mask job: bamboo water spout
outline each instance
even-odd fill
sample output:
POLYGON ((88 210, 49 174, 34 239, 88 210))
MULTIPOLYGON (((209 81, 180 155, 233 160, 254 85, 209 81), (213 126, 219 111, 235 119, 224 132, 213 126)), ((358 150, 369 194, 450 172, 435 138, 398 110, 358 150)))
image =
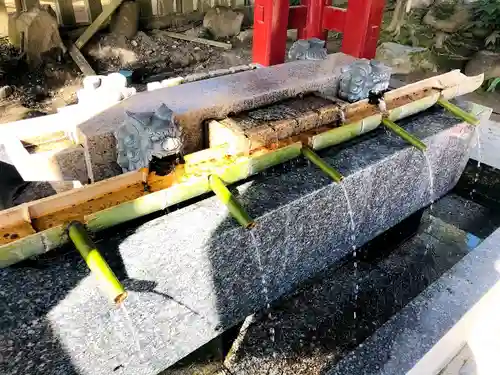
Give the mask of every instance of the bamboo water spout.
POLYGON ((306 146, 304 146, 301 151, 304 156, 310 161, 323 171, 326 175, 339 184, 343 180, 343 176, 339 172, 333 168, 316 154, 313 150, 306 146))
POLYGON ((448 100, 441 98, 436 103, 450 112, 455 116, 459 118, 472 125, 478 125, 480 121, 479 120, 479 119, 455 105, 451 103, 448 100))
POLYGON ((385 118, 385 119, 382 120, 382 124, 399 136, 406 141, 421 151, 425 151, 427 147, 424 143, 414 136, 406 131, 391 120, 385 118))
POLYGON ((97 278, 102 289, 105 293, 115 304, 120 305, 127 297, 127 293, 104 258, 100 253, 94 243, 90 238, 87 231, 82 223, 75 221, 68 225, 68 233, 69 237, 79 252, 89 268, 96 277, 97 278))
POLYGON ((220 178, 215 175, 211 175, 209 178, 209 183, 212 190, 216 195, 222 203, 226 205, 229 211, 236 221, 242 226, 247 229, 251 229, 255 226, 255 222, 251 218, 238 201, 229 190, 220 178))

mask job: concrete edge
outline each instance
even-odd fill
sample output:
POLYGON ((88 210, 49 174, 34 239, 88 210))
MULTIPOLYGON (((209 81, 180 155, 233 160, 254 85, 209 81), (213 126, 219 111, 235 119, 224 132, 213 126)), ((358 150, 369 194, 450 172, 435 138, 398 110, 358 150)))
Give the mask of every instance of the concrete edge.
POLYGON ((353 374, 393 375, 409 374, 413 375, 422 374, 430 375, 439 373, 462 348, 466 342, 473 322, 481 314, 490 309, 494 300, 497 305, 500 298, 500 227, 475 249, 424 291, 364 342, 327 372, 328 375, 353 374))

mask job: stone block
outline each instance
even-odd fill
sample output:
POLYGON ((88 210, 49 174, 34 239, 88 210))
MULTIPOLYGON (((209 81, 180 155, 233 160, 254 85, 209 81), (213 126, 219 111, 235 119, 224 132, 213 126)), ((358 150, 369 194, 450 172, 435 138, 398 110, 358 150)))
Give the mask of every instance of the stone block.
POLYGON ((93 183, 98 181, 118 175, 123 172, 117 163, 117 159, 116 140, 114 134, 106 134, 101 136, 86 138, 83 139, 83 144, 85 152, 85 160, 86 160, 89 177, 93 183))
POLYGON ((53 162, 57 165, 61 173, 62 179, 68 181, 78 181, 84 184, 89 183, 89 177, 86 164, 84 148, 80 145, 77 145, 54 153, 52 157, 53 162))
POLYGON ((303 113, 296 117, 297 125, 298 128, 296 132, 297 134, 301 132, 307 131, 316 128, 320 124, 319 119, 319 115, 318 113, 313 111, 308 111, 310 112, 303 113))
POLYGON ((26 373, 28 363, 43 369, 45 373, 110 374, 117 367, 122 375, 155 375, 253 312, 259 310, 327 267, 333 265, 352 250, 352 246, 360 246, 415 212, 451 189, 467 161, 474 129, 438 108, 401 121, 400 125, 429 145, 426 152, 431 168, 422 153, 382 129, 366 139, 322 151, 320 156, 345 176, 342 185, 334 183, 312 164, 288 164, 257 176, 245 183, 231 188, 257 225, 252 231, 242 229, 231 217, 224 206, 213 196, 164 215, 144 219, 105 233, 98 240, 99 247, 130 294, 126 302, 127 313, 107 301, 100 292, 96 281, 76 252, 59 253, 55 249, 51 258, 32 261, 32 267, 13 267, 0 270, 0 283, 5 304, 0 304, 0 314, 3 318, 1 337, 5 343, 2 352, 7 373, 26 373), (353 238, 350 212, 357 232, 353 238), (430 171, 434 181, 431 195, 430 171))
POLYGON ((338 107, 334 105, 330 105, 330 106, 323 107, 317 110, 319 115, 319 124, 322 125, 327 125, 335 122, 339 119, 340 115, 340 111, 338 107))
MULTIPOLYGON (((8 158, 18 171, 25 181, 78 181, 82 183, 88 183, 89 177, 85 161, 84 150, 82 146, 73 144, 68 139, 61 145, 55 143, 52 149, 37 151, 36 147, 30 152, 19 139, 5 134, 2 139, 4 152, 8 158)), ((30 139, 36 139, 35 136, 30 139)))
POLYGON ((293 119, 286 119, 270 122, 269 125, 275 132, 278 139, 284 139, 292 136, 296 134, 298 126, 297 120, 293 119))
POLYGON ((261 125, 244 131, 246 136, 250 142, 250 151, 258 148, 268 146, 279 141, 276 132, 270 126, 266 125, 261 125))
MULTIPOLYGON (((299 61, 271 67, 256 69, 176 86, 140 93, 105 110, 79 125, 79 129, 84 136, 91 139, 97 144, 102 134, 103 144, 95 149, 104 149, 108 138, 124 120, 126 111, 137 112, 154 111, 163 103, 173 110, 184 129, 186 136, 186 152, 189 153, 201 149, 203 145, 203 124, 206 120, 224 117, 231 113, 236 113, 270 104, 308 92, 316 91, 337 85, 341 67, 353 61, 353 57, 339 53, 331 55, 324 61, 299 61)), ((114 153, 109 153, 108 157, 89 155, 90 159, 99 160, 100 165, 94 167, 101 170, 114 169, 108 166, 116 161, 114 153)), ((189 75, 184 82, 190 82, 189 75)))
POLYGON ((57 19, 49 12, 39 8, 35 7, 18 15, 13 15, 9 23, 9 38, 16 47, 20 47, 22 43, 20 37, 24 34, 24 48, 29 62, 35 65, 42 63, 42 54, 57 49, 62 52, 66 50, 59 34, 57 19))
POLYGON ((243 130, 239 127, 237 123, 231 119, 228 118, 220 121, 213 120, 208 123, 209 143, 210 147, 214 147, 227 144, 233 152, 244 152, 248 151, 250 147, 250 143, 243 130))

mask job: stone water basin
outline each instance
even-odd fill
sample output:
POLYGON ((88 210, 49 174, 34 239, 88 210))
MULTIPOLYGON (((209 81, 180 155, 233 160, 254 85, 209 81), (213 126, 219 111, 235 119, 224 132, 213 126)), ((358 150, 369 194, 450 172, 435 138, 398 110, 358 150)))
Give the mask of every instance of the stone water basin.
POLYGON ((117 309, 102 296, 96 282, 74 250, 69 247, 0 271, 2 367, 9 373, 72 374, 157 374, 236 324, 252 313, 268 306, 312 277, 336 264, 358 248, 450 191, 456 184, 467 162, 474 138, 474 129, 436 107, 400 122, 401 126, 424 141, 428 147, 425 155, 391 134, 379 129, 347 144, 324 150, 320 155, 346 177, 341 184, 334 183, 311 164, 296 160, 277 167, 240 184, 233 189, 258 226, 250 232, 239 227, 214 197, 207 197, 102 233, 98 237, 98 245, 129 293, 124 309, 117 309))

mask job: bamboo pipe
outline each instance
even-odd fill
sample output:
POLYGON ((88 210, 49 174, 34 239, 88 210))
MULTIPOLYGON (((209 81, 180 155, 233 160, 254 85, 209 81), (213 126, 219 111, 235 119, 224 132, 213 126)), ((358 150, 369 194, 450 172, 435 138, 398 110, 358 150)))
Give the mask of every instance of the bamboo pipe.
POLYGON ((222 203, 224 203, 235 220, 242 226, 247 229, 251 229, 255 226, 255 222, 251 218, 238 201, 227 188, 223 182, 218 176, 214 175, 209 175, 209 183, 212 190, 216 195, 222 203))
POLYGON ((127 293, 108 264, 98 250, 93 242, 90 238, 87 231, 82 223, 75 221, 68 225, 68 233, 69 237, 79 252, 89 268, 96 277, 106 295, 112 299, 115 304, 120 305, 127 297, 127 293))
POLYGON ((337 171, 333 168, 311 149, 305 145, 301 151, 304 156, 310 161, 323 171, 326 175, 339 184, 343 180, 343 176, 337 171))
POLYGON ((463 110, 457 106, 453 104, 447 100, 442 98, 440 98, 437 102, 440 106, 452 113, 455 116, 459 118, 472 125, 478 125, 480 122, 480 120, 471 114, 463 110))
POLYGON ((425 151, 427 147, 424 143, 414 136, 407 132, 402 128, 392 121, 386 118, 382 119, 382 124, 409 143, 411 144, 418 149, 423 152, 425 151))

